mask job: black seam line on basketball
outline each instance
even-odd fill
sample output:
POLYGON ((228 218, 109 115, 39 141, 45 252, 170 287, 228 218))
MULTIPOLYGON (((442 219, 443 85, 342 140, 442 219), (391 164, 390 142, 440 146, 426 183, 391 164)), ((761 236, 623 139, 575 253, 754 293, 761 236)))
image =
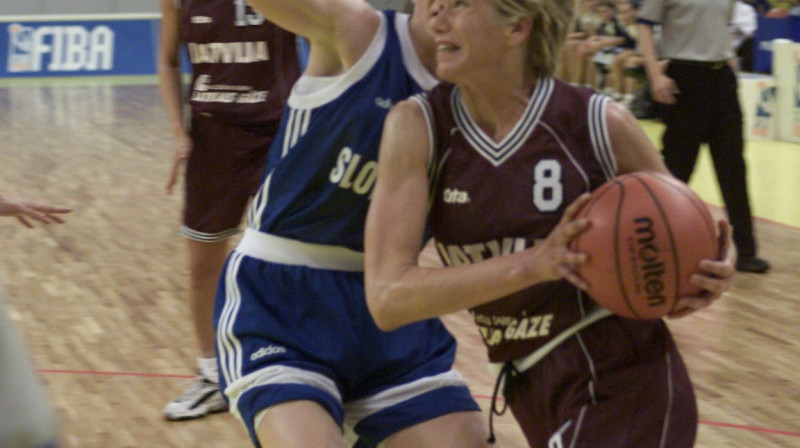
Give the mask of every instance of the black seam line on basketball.
MULTIPOLYGON (((670 224, 667 218, 666 213, 650 187, 638 176, 634 174, 634 178, 641 183, 650 196, 657 208, 665 225, 670 242, 670 246, 672 254, 672 258, 676 275, 675 276, 675 294, 672 306, 668 312, 672 312, 677 304, 680 294, 681 278, 680 261, 678 257, 675 238, 670 224)), ((664 184, 665 181, 655 176, 649 176, 664 184)))
MULTIPOLYGON (((713 220, 706 211, 705 204, 697 201, 702 201, 699 197, 690 194, 678 187, 668 180, 664 180, 664 183, 678 193, 687 198, 703 218, 704 224, 705 222, 707 232, 716 240, 716 229, 713 220)), ((717 253, 716 252, 716 259, 722 254, 717 253)))
POLYGON ((617 279, 622 296, 630 312, 637 318, 642 318, 633 306, 623 280, 622 269, 619 254, 619 236, 620 232, 619 225, 621 212, 625 196, 625 188, 623 183, 618 180, 613 180, 611 181, 620 188, 619 199, 617 205, 617 210, 614 222, 614 247, 616 254, 614 258, 615 259, 617 279))

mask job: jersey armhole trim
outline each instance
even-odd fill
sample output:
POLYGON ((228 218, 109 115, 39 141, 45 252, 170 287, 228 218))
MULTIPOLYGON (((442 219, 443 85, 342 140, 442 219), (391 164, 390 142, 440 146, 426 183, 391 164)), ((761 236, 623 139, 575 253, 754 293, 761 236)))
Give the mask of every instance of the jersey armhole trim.
POLYGON ((589 125, 589 132, 593 150, 595 157, 599 163, 607 180, 613 178, 617 172, 617 165, 608 131, 606 115, 607 105, 611 99, 603 95, 595 94, 590 99, 589 104, 587 121, 589 125))

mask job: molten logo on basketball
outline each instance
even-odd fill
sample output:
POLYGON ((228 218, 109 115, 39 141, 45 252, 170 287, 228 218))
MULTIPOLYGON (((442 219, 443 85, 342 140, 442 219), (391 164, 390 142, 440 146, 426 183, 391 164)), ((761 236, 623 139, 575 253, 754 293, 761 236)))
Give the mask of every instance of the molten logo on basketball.
POLYGON ((647 295, 647 302, 649 306, 658 306, 664 304, 666 299, 662 293, 664 289, 664 284, 662 278, 665 272, 663 262, 661 261, 658 247, 654 243, 655 235, 652 218, 646 217, 639 217, 634 219, 636 225, 635 229, 636 237, 636 257, 642 262, 640 277, 644 286, 644 290, 647 295))

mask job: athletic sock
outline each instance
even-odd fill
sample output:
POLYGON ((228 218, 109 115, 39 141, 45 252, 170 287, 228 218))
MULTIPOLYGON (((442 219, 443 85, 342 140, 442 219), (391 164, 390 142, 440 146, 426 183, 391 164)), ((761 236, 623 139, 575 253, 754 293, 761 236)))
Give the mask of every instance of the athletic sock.
POLYGON ((219 383, 218 374, 218 368, 217 361, 216 357, 212 357, 208 358, 198 357, 197 360, 198 364, 198 368, 200 375, 209 381, 215 383, 219 383))

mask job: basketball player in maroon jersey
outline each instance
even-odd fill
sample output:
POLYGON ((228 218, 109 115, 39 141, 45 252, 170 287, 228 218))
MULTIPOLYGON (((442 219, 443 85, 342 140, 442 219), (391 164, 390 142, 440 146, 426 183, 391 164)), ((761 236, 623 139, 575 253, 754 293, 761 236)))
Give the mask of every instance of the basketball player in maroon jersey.
POLYGON ((167 186, 168 193, 174 189, 182 166, 186 162, 183 224, 180 233, 186 238, 190 272, 189 296, 194 327, 199 347, 198 376, 186 392, 165 406, 164 415, 167 420, 181 420, 202 417, 208 413, 226 411, 228 407, 219 391, 217 365, 214 349, 215 334, 211 323, 217 282, 229 249, 229 238, 237 233, 246 205, 261 184, 268 148, 277 131, 283 107, 292 85, 300 73, 295 36, 268 22, 242 0, 161 0, 162 19, 159 64, 159 77, 164 105, 175 137, 176 147, 167 186), (183 114, 181 71, 179 54, 181 45, 185 45, 192 65, 192 85, 188 95, 191 114, 185 125, 183 114))
MULTIPOLYGON (((657 447, 684 448, 693 446, 698 422, 696 404, 688 372, 663 320, 638 321, 622 319, 595 305, 584 292, 586 285, 572 269, 585 262, 585 255, 568 250, 568 242, 590 224, 574 217, 590 192, 615 175, 636 171, 668 172, 652 144, 627 109, 596 93, 551 79, 555 63, 573 14, 573 2, 560 0, 434 0, 430 23, 437 47, 437 76, 446 82, 393 108, 385 124, 376 186, 366 226, 366 284, 368 305, 379 327, 390 330, 411 322, 468 308, 481 332, 507 402, 532 447, 657 447), (445 269, 420 267, 416 261, 428 227, 432 232, 445 269)), ((727 222, 719 221, 721 260, 703 260, 692 282, 705 290, 700 296, 681 298, 671 317, 679 317, 708 306, 728 288, 733 271, 727 222)))

